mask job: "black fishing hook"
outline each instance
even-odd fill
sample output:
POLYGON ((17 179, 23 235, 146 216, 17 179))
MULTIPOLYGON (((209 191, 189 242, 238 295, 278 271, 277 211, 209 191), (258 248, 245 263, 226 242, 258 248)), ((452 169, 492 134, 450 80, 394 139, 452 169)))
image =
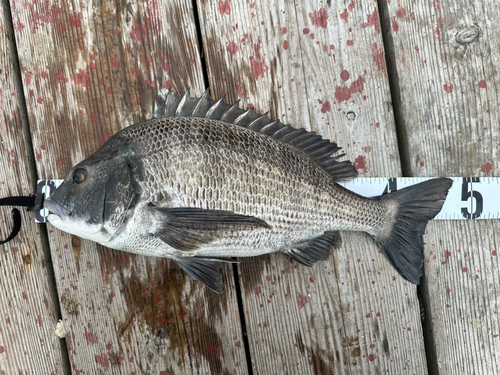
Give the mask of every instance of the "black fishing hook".
MULTIPOLYGON (((43 201, 44 195, 39 193, 28 196, 20 196, 8 197, 0 199, 0 206, 19 206, 28 207, 27 210, 29 211, 40 210, 43 206, 43 201)), ((10 234, 5 241, 0 241, 0 246, 10 241, 17 236, 21 228, 21 215, 18 209, 14 208, 11 212, 14 224, 13 228, 10 234)))

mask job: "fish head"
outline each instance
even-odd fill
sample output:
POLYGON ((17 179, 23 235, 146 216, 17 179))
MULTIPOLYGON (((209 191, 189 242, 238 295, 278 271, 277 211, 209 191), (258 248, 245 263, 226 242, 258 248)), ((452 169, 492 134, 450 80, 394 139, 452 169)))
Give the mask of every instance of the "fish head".
POLYGON ((131 166, 124 157, 116 157, 108 159, 92 155, 92 156, 78 164, 72 169, 62 183, 55 191, 52 196, 45 200, 44 207, 51 211, 47 218, 50 223, 59 229, 81 237, 105 244, 126 225, 126 221, 130 216, 130 212, 133 199, 136 195, 136 191, 133 185, 131 166))

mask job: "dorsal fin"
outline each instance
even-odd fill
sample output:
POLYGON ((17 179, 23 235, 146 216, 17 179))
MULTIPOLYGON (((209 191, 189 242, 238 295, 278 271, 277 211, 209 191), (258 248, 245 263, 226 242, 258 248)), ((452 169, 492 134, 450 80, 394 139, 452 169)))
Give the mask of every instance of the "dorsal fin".
POLYGON ((211 97, 208 88, 200 98, 192 98, 189 89, 181 99, 170 90, 162 89, 159 93, 154 105, 153 118, 188 116, 214 119, 238 125, 260 133, 265 134, 290 145, 308 155, 327 171, 334 180, 338 182, 350 181, 357 176, 357 170, 350 161, 338 161, 343 155, 331 156, 342 149, 337 144, 329 141, 314 133, 301 128, 296 129, 289 125, 285 125, 278 120, 273 121, 266 115, 259 115, 252 109, 244 110, 239 107, 239 101, 230 106, 223 102, 224 97, 217 101, 211 97))

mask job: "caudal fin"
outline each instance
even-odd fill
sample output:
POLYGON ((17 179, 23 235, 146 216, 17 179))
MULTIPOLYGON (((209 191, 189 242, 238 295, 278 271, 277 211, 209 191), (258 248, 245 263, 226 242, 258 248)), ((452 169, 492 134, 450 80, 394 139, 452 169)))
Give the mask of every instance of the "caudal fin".
POLYGON ((378 197, 382 201, 392 201, 397 210, 392 229, 373 236, 392 266, 397 270, 402 277, 414 284, 419 284, 422 273, 422 268, 424 260, 424 247, 423 236, 428 221, 432 219, 440 212, 453 181, 447 178, 436 178, 378 197))

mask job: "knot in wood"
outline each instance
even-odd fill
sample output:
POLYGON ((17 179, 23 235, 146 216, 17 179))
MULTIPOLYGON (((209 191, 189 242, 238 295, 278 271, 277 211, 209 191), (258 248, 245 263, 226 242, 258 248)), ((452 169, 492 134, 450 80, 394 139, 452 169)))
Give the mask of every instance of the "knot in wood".
POLYGON ((76 236, 72 236, 72 238, 71 242, 73 247, 80 247, 81 243, 81 242, 80 238, 76 236))
POLYGON ((23 257, 23 261, 25 265, 30 265, 32 262, 31 255, 29 254, 25 254, 23 257))
POLYGON ((459 27, 455 35, 455 42, 463 46, 476 42, 482 35, 482 30, 477 23, 472 25, 464 25, 459 27))

